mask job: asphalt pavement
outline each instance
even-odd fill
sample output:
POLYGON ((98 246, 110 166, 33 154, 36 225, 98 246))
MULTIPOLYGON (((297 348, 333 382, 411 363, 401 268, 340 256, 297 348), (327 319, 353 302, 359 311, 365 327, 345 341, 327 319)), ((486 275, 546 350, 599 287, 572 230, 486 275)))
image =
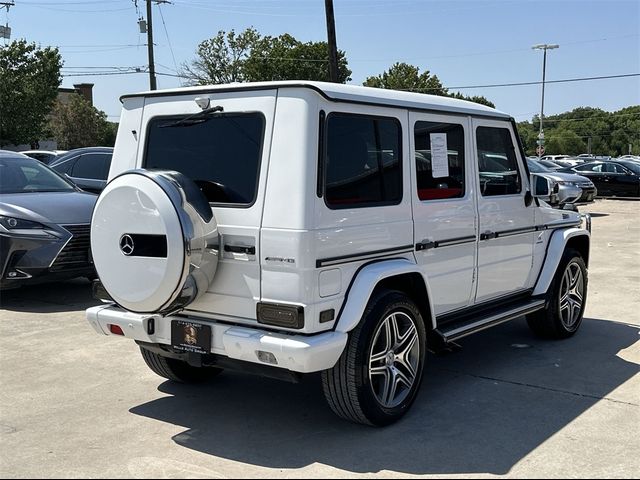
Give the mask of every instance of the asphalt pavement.
POLYGON ((383 430, 354 425, 336 418, 325 403, 317 374, 297 385, 228 372, 204 386, 180 386, 165 381, 147 369, 133 341, 97 335, 85 321, 84 309, 96 303, 91 297, 89 283, 83 280, 29 287, 0 294, 0 478, 69 477, 159 478, 364 477, 581 477, 636 478, 640 472, 640 202, 601 200, 583 210, 593 213, 592 255, 589 270, 589 298, 584 322, 577 336, 565 341, 542 341, 532 336, 523 318, 461 340, 462 350, 442 357, 429 356, 422 390, 411 412, 399 423, 383 430))

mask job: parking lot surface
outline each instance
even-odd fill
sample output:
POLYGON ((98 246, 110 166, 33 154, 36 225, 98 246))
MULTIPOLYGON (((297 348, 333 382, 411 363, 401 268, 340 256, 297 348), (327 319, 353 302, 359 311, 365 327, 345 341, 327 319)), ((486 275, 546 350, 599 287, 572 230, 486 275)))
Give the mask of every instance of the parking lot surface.
POLYGON ((325 404, 318 376, 309 376, 299 386, 230 372, 203 386, 181 386, 167 382, 148 371, 133 341, 98 336, 85 321, 84 309, 96 303, 85 280, 28 287, 0 294, 0 476, 5 478, 48 477, 194 478, 455 476, 460 477, 640 477, 640 202, 601 200, 583 210, 593 213, 593 230, 589 276, 589 295, 583 327, 573 339, 547 342, 532 337, 523 318, 462 340, 462 351, 440 357, 430 356, 420 396, 410 413, 399 424, 380 430, 339 421, 325 404))

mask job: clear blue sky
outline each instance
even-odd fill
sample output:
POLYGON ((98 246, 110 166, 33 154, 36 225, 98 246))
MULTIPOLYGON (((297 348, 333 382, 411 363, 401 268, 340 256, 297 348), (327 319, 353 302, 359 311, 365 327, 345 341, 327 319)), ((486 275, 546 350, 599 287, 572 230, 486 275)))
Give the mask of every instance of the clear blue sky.
MULTIPOLYGON (((640 73, 640 0, 567 0, 545 1, 515 0, 421 0, 334 0, 338 47, 346 52, 354 84, 361 84, 367 76, 378 74, 397 61, 408 62, 438 75, 444 85, 449 87, 535 81, 541 80, 542 52, 530 49, 534 43, 559 43, 561 48, 548 52, 547 80, 571 78, 640 73)), ((60 46, 65 64, 64 74, 102 70, 88 67, 147 67, 146 36, 139 33, 133 0, 16 0, 8 16, 13 39, 24 38, 42 45, 60 46)), ((193 57, 198 43, 215 35, 218 30, 242 30, 251 25, 264 35, 288 33, 303 41, 317 41, 326 39, 324 0, 172 0, 172 4, 153 7, 157 70, 171 74, 193 57), (162 11, 170 41, 165 34, 161 14, 162 11)), ((546 85, 545 115, 567 111, 579 106, 592 106, 611 111, 640 103, 640 77, 546 85)), ((148 89, 148 74, 64 77, 63 87, 82 82, 94 83, 95 105, 116 121, 120 107, 118 97, 123 94, 148 89)), ((518 120, 530 119, 540 108, 540 90, 538 86, 463 89, 464 94, 485 96, 518 120)), ((158 76, 159 89, 180 86, 180 79, 158 76)), ((145 0, 137 0, 144 16, 145 0)), ((2 10, 0 23, 7 18, 2 10)))

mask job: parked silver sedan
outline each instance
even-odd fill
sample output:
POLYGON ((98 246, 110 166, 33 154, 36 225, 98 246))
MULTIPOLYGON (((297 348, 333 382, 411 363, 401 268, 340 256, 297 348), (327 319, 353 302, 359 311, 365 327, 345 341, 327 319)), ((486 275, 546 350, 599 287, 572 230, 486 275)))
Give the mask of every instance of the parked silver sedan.
MULTIPOLYGON (((550 179, 558 184, 559 188, 559 197, 566 199, 563 203, 566 204, 583 205, 594 201, 597 191, 596 187, 590 179, 579 175, 560 172, 553 170, 547 168, 536 160, 527 157, 527 162, 530 172, 538 174, 550 179)), ((560 204, 561 208, 565 205, 560 204)))

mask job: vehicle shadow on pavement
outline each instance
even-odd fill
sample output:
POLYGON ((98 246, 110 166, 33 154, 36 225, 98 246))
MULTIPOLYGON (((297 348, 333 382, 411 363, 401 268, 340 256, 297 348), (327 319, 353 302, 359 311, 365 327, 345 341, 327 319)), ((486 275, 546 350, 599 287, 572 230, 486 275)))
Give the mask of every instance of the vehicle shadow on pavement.
POLYGON ((610 393, 640 371, 638 365, 621 359, 617 354, 638 341, 639 328, 610 321, 585 319, 582 329, 574 338, 563 341, 535 340, 522 320, 505 324, 462 341, 463 350, 443 357, 430 356, 421 392, 410 413, 394 426, 378 429, 351 424, 336 418, 324 402, 318 375, 307 377, 299 386, 232 373, 220 376, 207 386, 183 386, 165 382, 159 388, 170 395, 130 409, 134 414, 185 427, 185 431, 172 437, 178 445, 221 458, 263 467, 288 469, 305 467, 317 463, 357 473, 370 473, 384 470, 412 474, 506 473, 523 458, 600 400, 627 404, 638 403, 632 393, 610 393))
POLYGON ((73 280, 22 286, 20 288, 0 291, 0 308, 11 311, 39 313, 50 313, 74 311, 91 307, 101 303, 92 297, 91 283, 85 279, 75 279, 73 280))

